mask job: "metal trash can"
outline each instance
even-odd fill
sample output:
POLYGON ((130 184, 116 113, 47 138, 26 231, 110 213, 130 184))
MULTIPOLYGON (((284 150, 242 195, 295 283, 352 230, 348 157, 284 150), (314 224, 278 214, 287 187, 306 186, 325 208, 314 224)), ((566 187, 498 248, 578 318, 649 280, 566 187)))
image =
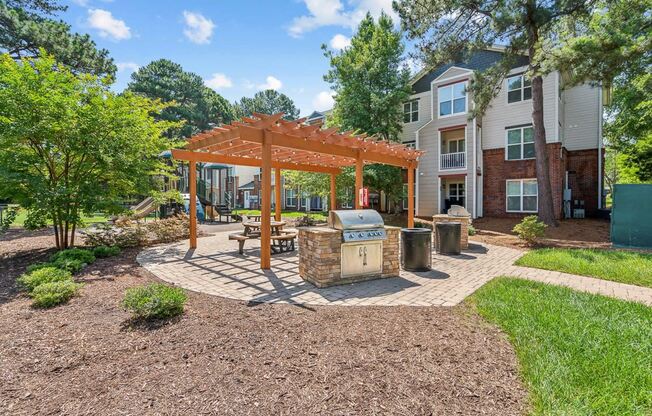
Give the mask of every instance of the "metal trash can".
POLYGON ((403 228, 401 231, 401 265, 404 270, 413 271, 427 271, 431 270, 432 245, 432 231, 428 228, 403 228))
POLYGON ((436 249, 438 254, 461 254, 461 222, 443 222, 436 224, 436 249))

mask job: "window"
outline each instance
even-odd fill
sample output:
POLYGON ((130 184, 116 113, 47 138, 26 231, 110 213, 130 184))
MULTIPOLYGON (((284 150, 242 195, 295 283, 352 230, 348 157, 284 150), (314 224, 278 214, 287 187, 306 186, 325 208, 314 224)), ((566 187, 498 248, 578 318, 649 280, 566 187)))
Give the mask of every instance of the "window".
POLYGON ((534 129, 530 126, 507 129, 506 134, 506 160, 517 160, 535 158, 535 153, 533 131, 534 129))
POLYGON ((439 117, 454 115, 455 114, 466 113, 466 81, 438 88, 439 117))
POLYGON ((534 179, 526 179, 522 180, 506 180, 507 196, 507 212, 531 212, 533 213, 538 211, 538 190, 537 181, 534 179))
MULTIPOLYGON (((447 153, 460 153, 465 151, 465 139, 459 139, 455 140, 449 140, 447 143, 448 149, 447 153)), ((443 149, 446 154, 445 150, 447 149, 443 149)))
POLYGON ((289 207, 296 207, 297 201, 297 194, 295 190, 293 189, 286 189, 285 193, 286 201, 286 206, 289 207))
POLYGON ((414 122, 418 121, 418 100, 414 100, 406 103, 404 103, 403 110, 404 115, 403 118, 403 122, 406 123, 414 122))
POLYGON ((449 184, 449 193, 448 195, 449 199, 454 200, 460 200, 465 197, 464 196, 464 183, 453 183, 449 184))
MULTIPOLYGON (((402 205, 402 209, 407 212, 408 206, 408 184, 404 183, 403 186, 402 205)), ((414 185, 414 190, 415 210, 416 208, 416 182, 414 185)))
POLYGON ((416 147, 416 145, 415 141, 405 141, 407 142, 403 142, 402 144, 413 149, 417 148, 416 147))
POLYGON ((532 93, 531 81, 524 76, 524 73, 516 76, 510 77, 507 80, 508 99, 508 103, 511 103, 523 101, 531 99, 532 93))

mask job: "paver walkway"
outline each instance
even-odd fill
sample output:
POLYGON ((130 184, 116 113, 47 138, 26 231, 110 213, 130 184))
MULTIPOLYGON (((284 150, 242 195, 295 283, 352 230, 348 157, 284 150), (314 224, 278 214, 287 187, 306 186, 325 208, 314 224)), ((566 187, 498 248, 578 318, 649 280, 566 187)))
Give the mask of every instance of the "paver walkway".
POLYGON ((247 240, 244 256, 237 253, 237 244, 228 240, 228 232, 220 232, 213 236, 198 239, 198 249, 189 252, 187 241, 147 248, 138 255, 138 263, 163 280, 191 290, 229 298, 253 302, 280 303, 291 303, 309 305, 371 305, 452 306, 457 304, 491 279, 500 275, 515 276, 652 305, 652 289, 557 272, 514 266, 514 261, 522 255, 522 251, 510 248, 485 244, 471 244, 470 249, 457 256, 433 255, 433 271, 418 273, 402 271, 400 277, 371 281, 320 289, 302 280, 298 273, 298 256, 296 252, 272 256, 272 269, 266 272, 259 269, 259 240, 247 240))

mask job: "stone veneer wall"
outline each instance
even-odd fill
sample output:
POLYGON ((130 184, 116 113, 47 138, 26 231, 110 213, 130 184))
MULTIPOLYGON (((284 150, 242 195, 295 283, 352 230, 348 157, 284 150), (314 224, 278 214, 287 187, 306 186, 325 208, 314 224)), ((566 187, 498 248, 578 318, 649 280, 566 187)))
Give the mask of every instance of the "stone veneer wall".
POLYGON ((398 276, 400 272, 399 251, 399 239, 400 227, 386 227, 387 239, 383 241, 383 267, 381 275, 369 275, 357 277, 341 278, 341 255, 342 235, 341 231, 326 227, 299 227, 299 274, 303 279, 312 283, 319 287, 325 287, 359 281, 398 276))
POLYGON ((438 250, 437 244, 438 240, 437 236, 436 225, 437 223, 460 222, 461 224, 461 243, 460 245, 461 249, 468 249, 468 230, 469 224, 471 220, 470 217, 466 217, 452 216, 445 214, 433 215, 433 236, 434 240, 433 245, 438 250))

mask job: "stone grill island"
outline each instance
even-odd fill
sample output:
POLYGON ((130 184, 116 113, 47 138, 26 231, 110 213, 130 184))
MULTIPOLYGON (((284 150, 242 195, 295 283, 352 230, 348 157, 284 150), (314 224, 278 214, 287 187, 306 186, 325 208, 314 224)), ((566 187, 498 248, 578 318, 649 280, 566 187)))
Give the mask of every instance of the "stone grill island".
POLYGON ((325 287, 381 278, 398 276, 400 271, 399 254, 399 238, 400 228, 385 226, 381 216, 375 210, 336 210, 329 213, 329 226, 299 227, 299 274, 305 280, 319 287, 325 287))

